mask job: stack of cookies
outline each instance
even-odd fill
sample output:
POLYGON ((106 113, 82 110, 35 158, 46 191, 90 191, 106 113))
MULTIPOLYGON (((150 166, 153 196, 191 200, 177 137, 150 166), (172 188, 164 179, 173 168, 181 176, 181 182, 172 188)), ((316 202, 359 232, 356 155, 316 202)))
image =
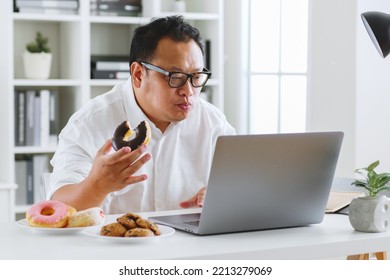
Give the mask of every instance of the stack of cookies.
POLYGON ((156 236, 160 235, 160 231, 157 225, 143 218, 139 215, 134 213, 127 213, 117 218, 116 222, 108 224, 102 227, 100 233, 102 236, 121 237, 145 237, 156 236))

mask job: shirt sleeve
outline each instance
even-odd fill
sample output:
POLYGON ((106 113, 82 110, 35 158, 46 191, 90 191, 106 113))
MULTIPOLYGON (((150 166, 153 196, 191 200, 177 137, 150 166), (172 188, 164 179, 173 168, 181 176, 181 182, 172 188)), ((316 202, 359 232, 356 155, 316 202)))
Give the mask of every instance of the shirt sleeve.
POLYGON ((71 120, 60 134, 59 139, 58 147, 51 161, 53 168, 53 172, 50 178, 49 190, 47 195, 47 199, 50 199, 55 191, 64 185, 78 183, 86 178, 91 168, 94 157, 94 142, 91 133, 91 129, 82 123, 72 120, 71 120))

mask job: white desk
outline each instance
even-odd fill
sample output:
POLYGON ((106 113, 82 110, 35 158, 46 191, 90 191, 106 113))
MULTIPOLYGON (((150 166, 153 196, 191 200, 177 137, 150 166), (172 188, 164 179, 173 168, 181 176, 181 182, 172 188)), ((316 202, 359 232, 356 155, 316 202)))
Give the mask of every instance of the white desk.
MULTIPOLYGON (((177 231, 172 235, 150 243, 136 243, 121 244, 109 242, 82 234, 61 236, 57 235, 44 235, 30 232, 20 227, 14 222, 6 222, 0 223, 0 259, 6 260, 45 259, 72 259, 87 259, 91 260, 102 259, 136 259, 140 260, 147 259, 266 259, 270 260, 283 259, 287 260, 298 259, 332 259, 336 257, 352 255, 370 252, 386 251, 390 249, 390 232, 382 233, 362 233, 354 231, 345 215, 325 215, 324 221, 320 224, 303 227, 229 234, 206 236, 199 237, 188 233, 177 231)), ((144 217, 164 214, 165 212, 143 213, 144 217)), ((114 216, 108 216, 106 221, 114 220, 114 216)))

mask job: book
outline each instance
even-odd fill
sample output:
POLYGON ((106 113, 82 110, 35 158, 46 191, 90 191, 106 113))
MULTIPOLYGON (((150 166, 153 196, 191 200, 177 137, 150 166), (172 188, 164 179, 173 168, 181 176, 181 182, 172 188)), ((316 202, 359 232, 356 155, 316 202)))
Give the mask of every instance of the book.
POLYGON ((137 5, 142 5, 142 0, 90 0, 90 4, 97 3, 121 3, 137 5))
POLYGON ((91 69, 94 70, 110 70, 125 71, 129 71, 129 58, 128 56, 118 55, 95 55, 91 56, 91 69))
POLYGON ((114 70, 110 71, 96 70, 92 70, 91 74, 91 78, 94 79, 128 79, 130 76, 130 71, 116 71, 114 70))
POLYGON ((44 200, 45 198, 45 190, 42 182, 42 178, 43 174, 49 172, 49 158, 48 156, 43 154, 44 155, 35 155, 32 157, 33 167, 33 194, 34 202, 38 202, 44 200))
POLYGON ((115 6, 111 6, 113 5, 127 5, 138 6, 142 7, 142 1, 140 0, 90 0, 90 9, 92 10, 96 10, 98 7, 98 5, 105 5, 103 4, 109 5, 111 8, 115 6))
POLYGON ((14 102, 15 111, 14 109, 15 115, 15 146, 22 146, 26 145, 26 138, 25 133, 26 127, 25 122, 26 116, 25 118, 26 110, 26 95, 25 91, 17 90, 15 92, 15 104, 14 102))
POLYGON ((34 202, 34 180, 33 176, 34 172, 33 167, 33 161, 31 157, 25 160, 27 161, 26 172, 27 181, 26 184, 26 200, 27 204, 33 204, 34 202))
POLYGON ((96 61, 95 69, 98 70, 108 70, 125 71, 129 71, 129 62, 127 61, 122 61, 124 62, 118 61, 96 61))
POLYGON ((15 192, 15 204, 18 205, 25 205, 27 202, 27 160, 21 159, 15 161, 15 181, 17 185, 17 188, 15 192))
POLYGON ((79 1, 77 0, 16 0, 16 6, 17 8, 26 7, 32 7, 51 8, 74 9, 78 9, 79 5, 79 1))
POLYGON ((37 134, 40 134, 40 140, 39 145, 44 146, 48 146, 50 141, 49 142, 50 132, 50 90, 46 89, 44 89, 39 91, 40 99, 40 104, 37 105, 40 107, 40 114, 39 118, 40 128, 37 134))
POLYGON ((49 145, 54 145, 56 144, 58 140, 59 126, 58 99, 58 92, 53 90, 50 91, 49 104, 49 145))
POLYGON ((33 124, 33 145, 35 146, 39 146, 41 143, 41 132, 40 134, 41 126, 41 98, 40 93, 39 91, 35 91, 34 101, 34 105, 33 124))
POLYGON ((19 13, 23 13, 42 14, 54 14, 73 15, 77 15, 78 13, 78 9, 67 9, 55 8, 35 7, 19 7, 18 9, 19 13))
POLYGON ((94 70, 110 70, 125 71, 129 71, 129 57, 124 55, 92 55, 91 58, 91 69, 94 70))
POLYGON ((335 213, 341 210, 346 207, 351 203, 352 199, 359 197, 364 196, 364 192, 350 191, 331 191, 329 197, 325 212, 328 213, 335 213))
POLYGON ((206 69, 211 70, 211 41, 209 40, 205 40, 205 47, 204 60, 204 64, 206 69))
POLYGON ((15 197, 15 201, 17 205, 22 205, 31 204, 45 199, 45 191, 42 180, 43 174, 49 172, 50 169, 49 164, 49 156, 44 154, 39 154, 31 156, 23 156, 18 158, 15 162, 15 174, 16 182, 18 186, 16 190, 15 197))
POLYGON ((141 10, 141 6, 138 2, 138 4, 127 3, 121 2, 103 2, 99 1, 98 0, 96 9, 98 10, 105 11, 136 11, 140 12, 141 10))
POLYGON ((105 11, 96 9, 91 9, 90 14, 90 15, 105 16, 109 17, 110 16, 122 16, 131 17, 135 17, 140 15, 140 11, 135 11, 137 10, 132 11, 114 10, 109 10, 105 11))
POLYGON ((58 129, 59 125, 57 93, 48 89, 37 90, 29 89, 25 91, 18 91, 15 95, 15 146, 42 146, 55 145, 57 142, 58 129))
POLYGON ((35 105, 34 107, 35 101, 35 90, 27 90, 26 93, 26 104, 25 125, 25 130, 26 140, 25 142, 26 146, 33 146, 34 144, 34 113, 35 105))

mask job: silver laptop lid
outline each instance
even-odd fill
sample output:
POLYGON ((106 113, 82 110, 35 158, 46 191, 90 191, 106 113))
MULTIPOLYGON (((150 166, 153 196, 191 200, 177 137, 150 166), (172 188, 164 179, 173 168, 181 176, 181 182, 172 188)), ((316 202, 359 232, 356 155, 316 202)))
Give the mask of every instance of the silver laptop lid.
POLYGON ((199 234, 208 234, 299 226, 322 222, 343 138, 343 132, 319 132, 317 133, 303 133, 260 135, 224 136, 219 137, 216 147, 199 228, 199 234))

